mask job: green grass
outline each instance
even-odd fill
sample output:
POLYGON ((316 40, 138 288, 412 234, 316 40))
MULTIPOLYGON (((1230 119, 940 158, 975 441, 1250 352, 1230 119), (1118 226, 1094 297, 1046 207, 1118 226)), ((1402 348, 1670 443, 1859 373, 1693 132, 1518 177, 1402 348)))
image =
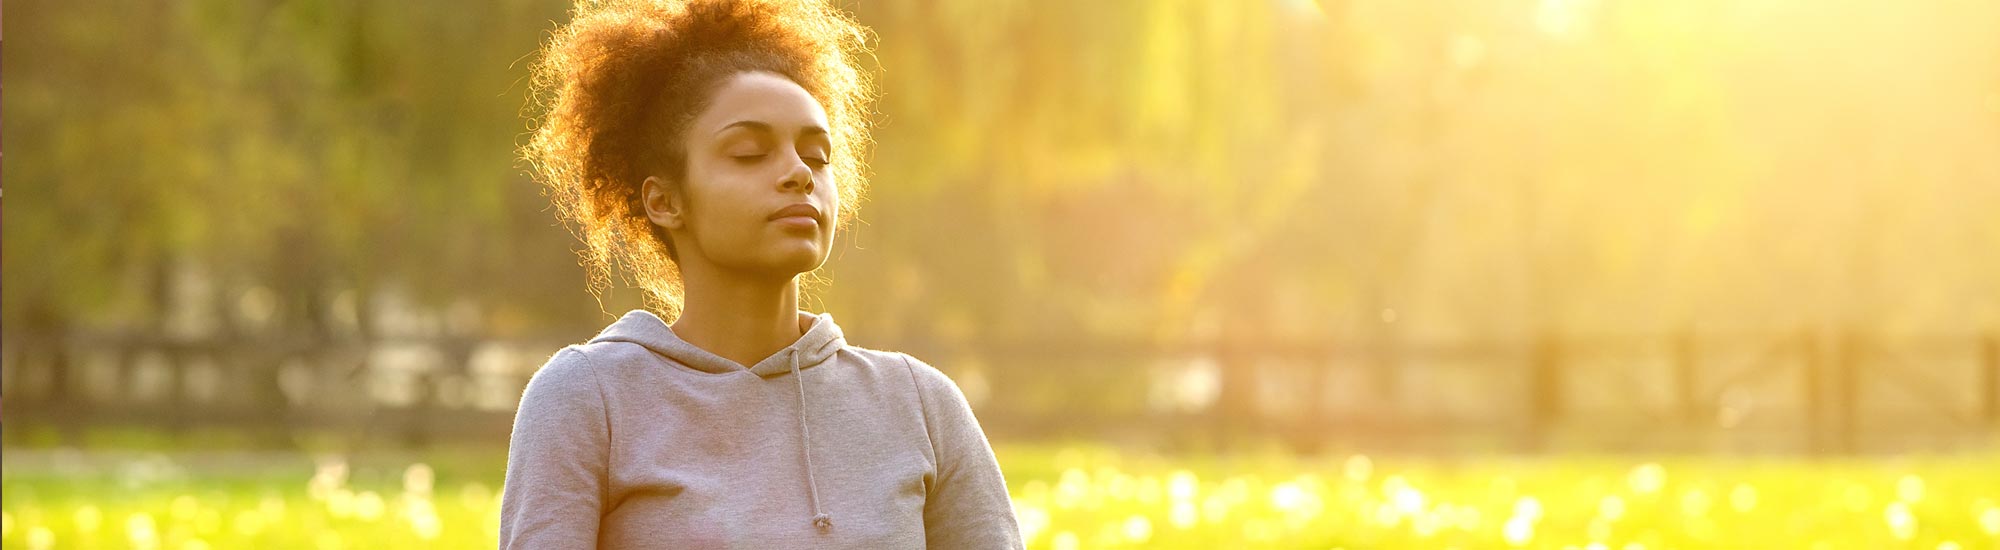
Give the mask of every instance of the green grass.
MULTIPOLYGON (((1125 453, 1088 445, 1002 447, 1001 457, 1030 548, 1592 548, 1952 548, 2000 548, 2000 461, 1991 456, 1843 459, 1663 457, 1415 458, 1351 455, 1306 459, 1281 455, 1173 457, 1125 453)), ((489 548, 494 546, 504 455, 494 450, 371 454, 91 452, 9 450, 1 471, 5 548, 489 548)))
POLYGON ((1176 459, 1083 449, 1019 451, 1003 456, 1016 506, 1034 548, 1170 547, 1183 548, 1900 548, 2000 548, 2000 461, 1991 456, 1876 459, 1597 457, 1420 459, 1356 455, 1307 460, 1275 456, 1239 459, 1176 459))
POLYGON ((10 450, 3 469, 5 533, 0 542, 5 548, 387 548, 409 547, 470 548, 496 546, 498 490, 505 466, 485 464, 504 460, 503 453, 443 453, 420 457, 395 453, 352 457, 330 455, 229 453, 213 454, 138 452, 72 453, 42 451, 19 453, 10 450))

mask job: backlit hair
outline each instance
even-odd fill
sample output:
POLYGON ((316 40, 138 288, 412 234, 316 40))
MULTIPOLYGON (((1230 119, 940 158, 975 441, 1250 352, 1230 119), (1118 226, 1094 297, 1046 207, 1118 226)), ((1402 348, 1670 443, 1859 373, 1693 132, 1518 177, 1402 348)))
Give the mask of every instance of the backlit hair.
POLYGON ((642 183, 650 174, 677 180, 685 177, 686 146, 682 138, 689 123, 707 106, 714 91, 731 76, 748 71, 768 71, 791 79, 825 108, 834 149, 828 168, 840 195, 835 227, 848 225, 865 189, 865 155, 869 141, 868 109, 873 97, 871 82, 857 64, 867 53, 868 31, 845 14, 818 0, 585 0, 572 9, 572 21, 556 30, 541 50, 532 80, 532 136, 520 153, 546 189, 561 218, 585 244, 581 261, 589 272, 591 293, 601 297, 615 272, 644 291, 646 306, 670 320, 678 316, 684 292, 669 237, 649 220, 639 202, 642 183))

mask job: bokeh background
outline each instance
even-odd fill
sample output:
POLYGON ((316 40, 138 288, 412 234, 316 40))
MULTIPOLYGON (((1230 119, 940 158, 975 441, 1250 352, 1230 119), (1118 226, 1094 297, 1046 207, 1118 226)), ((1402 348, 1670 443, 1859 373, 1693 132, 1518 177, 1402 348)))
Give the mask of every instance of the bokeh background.
MULTIPOLYGON (((871 194, 805 304, 835 314, 856 345, 908 351, 938 365, 963 387, 998 451, 1030 548, 2000 548, 2000 5, 1990 1, 1572 0, 1112 0, 842 1, 877 34, 878 118, 871 194)), ((513 152, 527 138, 527 71, 539 42, 566 17, 567 1, 407 2, 380 0, 11 0, 0 53, 6 208, 0 226, 5 548, 291 548, 492 547, 511 415, 527 377, 560 346, 584 340, 639 301, 631 288, 591 297, 571 239, 513 152)))

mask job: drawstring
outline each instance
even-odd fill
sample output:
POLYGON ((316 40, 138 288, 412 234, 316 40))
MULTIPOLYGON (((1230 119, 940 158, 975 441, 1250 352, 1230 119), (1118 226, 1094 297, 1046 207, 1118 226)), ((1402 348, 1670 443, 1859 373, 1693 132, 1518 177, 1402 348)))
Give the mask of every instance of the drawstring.
POLYGON ((812 524, 823 532, 830 530, 832 523, 829 515, 822 512, 817 492, 817 486, 814 477, 814 467, 812 459, 809 427, 806 416, 808 408, 803 379, 800 369, 797 350, 793 348, 790 362, 791 370, 799 391, 799 409, 798 413, 809 491, 813 513, 812 524))

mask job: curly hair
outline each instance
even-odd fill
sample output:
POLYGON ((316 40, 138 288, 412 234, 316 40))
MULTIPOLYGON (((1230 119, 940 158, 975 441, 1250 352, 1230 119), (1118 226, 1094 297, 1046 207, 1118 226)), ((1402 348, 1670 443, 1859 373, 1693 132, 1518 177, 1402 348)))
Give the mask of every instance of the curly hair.
POLYGON ((531 86, 532 136, 520 151, 566 224, 586 246, 579 254, 589 275, 589 290, 601 299, 615 271, 644 292, 646 307, 671 320, 679 315, 683 291, 672 240, 648 219, 640 201, 642 182, 649 175, 685 178, 685 128, 708 105, 711 94, 733 74, 767 70, 795 81, 825 108, 836 149, 828 167, 839 188, 840 207, 834 225, 844 227, 852 220, 866 185, 865 163, 873 88, 868 76, 856 65, 867 52, 868 30, 821 0, 581 0, 572 10, 572 22, 555 30, 540 51, 531 86))

